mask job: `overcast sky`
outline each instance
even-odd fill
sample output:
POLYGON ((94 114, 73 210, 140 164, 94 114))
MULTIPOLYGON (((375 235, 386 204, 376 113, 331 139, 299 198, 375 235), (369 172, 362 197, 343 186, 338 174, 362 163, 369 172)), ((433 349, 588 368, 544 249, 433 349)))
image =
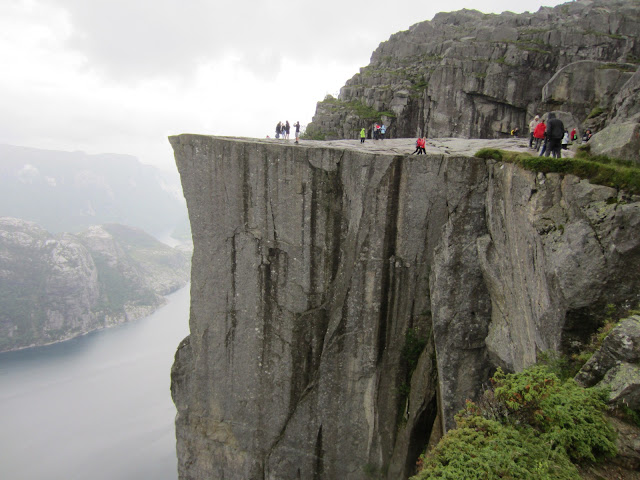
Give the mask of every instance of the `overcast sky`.
POLYGON ((349 2, 332 0, 316 1, 233 0, 228 2, 201 0, 0 0, 0 143, 50 149, 136 155, 141 161, 167 169, 175 169, 172 152, 166 137, 171 134, 190 133, 261 137, 272 134, 278 120, 310 122, 316 103, 328 94, 336 95, 343 84, 369 62, 372 51, 395 32, 408 29, 412 24, 431 19, 437 12, 472 8, 488 13, 536 11, 542 6, 556 6, 564 1, 450 0, 446 2, 410 0, 349 2))

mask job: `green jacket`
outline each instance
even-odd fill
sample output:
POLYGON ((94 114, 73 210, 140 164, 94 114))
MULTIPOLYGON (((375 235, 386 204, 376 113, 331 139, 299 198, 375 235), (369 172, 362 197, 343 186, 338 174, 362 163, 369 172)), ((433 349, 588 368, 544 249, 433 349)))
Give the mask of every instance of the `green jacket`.
POLYGON ((366 133, 365 128, 362 128, 360 132, 360 136, 361 138, 365 138, 366 137, 366 133))

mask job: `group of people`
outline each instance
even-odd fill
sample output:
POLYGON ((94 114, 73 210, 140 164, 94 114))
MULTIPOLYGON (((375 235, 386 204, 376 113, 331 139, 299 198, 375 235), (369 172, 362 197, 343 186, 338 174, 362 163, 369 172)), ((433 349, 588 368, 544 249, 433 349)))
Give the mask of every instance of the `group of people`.
POLYGON ((376 140, 383 140, 386 133, 386 127, 384 124, 380 125, 379 123, 376 123, 373 130, 373 138, 376 140))
POLYGON ((570 137, 577 135, 574 128, 570 136, 566 129, 562 121, 558 117, 552 112, 548 114, 547 121, 541 119, 537 114, 529 124, 530 138, 528 147, 540 152, 539 156, 549 156, 550 154, 555 158, 561 158, 561 149, 567 149, 570 137))
MULTIPOLYGON (((383 140, 386 133, 387 128, 384 124, 376 123, 372 129, 372 138, 375 140, 383 140)), ((367 134, 366 128, 363 127, 360 131, 360 142, 364 144, 367 134)))
POLYGON ((418 154, 416 155, 425 154, 426 156, 426 137, 421 137, 416 140, 416 150, 411 154, 418 154))
MULTIPOLYGON (((289 139, 291 126, 288 120, 284 123, 279 121, 275 130, 276 136, 275 134, 276 139, 282 138, 287 140, 289 139)), ((299 144, 300 124, 298 120, 293 126, 295 129, 295 144, 299 144)))

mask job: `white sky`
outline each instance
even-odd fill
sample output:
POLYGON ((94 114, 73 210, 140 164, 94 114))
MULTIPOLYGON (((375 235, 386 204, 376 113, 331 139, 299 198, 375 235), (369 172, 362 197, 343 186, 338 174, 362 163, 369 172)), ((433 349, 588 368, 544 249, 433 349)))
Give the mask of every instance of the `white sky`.
POLYGON ((278 120, 308 124, 315 111, 315 104, 329 93, 336 95, 345 82, 367 64, 376 47, 394 33, 419 22, 432 19, 437 12, 472 8, 488 13, 536 11, 542 6, 554 6, 565 2, 558 0, 530 0, 521 3, 510 0, 452 0, 445 2, 411 0, 348 2, 332 0, 317 1, 233 0, 225 2, 205 0, 0 0, 0 143, 59 150, 131 154, 148 164, 175 171, 172 151, 166 137, 171 134, 188 133, 262 137, 272 135, 278 120))

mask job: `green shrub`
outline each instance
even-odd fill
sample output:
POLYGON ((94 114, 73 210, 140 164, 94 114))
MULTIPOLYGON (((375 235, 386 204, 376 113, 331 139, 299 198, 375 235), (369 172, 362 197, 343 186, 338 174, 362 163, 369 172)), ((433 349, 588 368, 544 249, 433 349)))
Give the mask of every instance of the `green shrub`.
POLYGON ((592 461, 615 454, 615 434, 602 415, 606 407, 607 393, 598 389, 583 389, 572 378, 563 382, 544 366, 535 366, 517 374, 505 374, 499 369, 493 377, 495 400, 503 407, 503 413, 498 418, 502 423, 534 429, 555 448, 563 449, 573 461, 585 459, 592 461))
POLYGON ((505 479, 576 480, 580 478, 575 466, 570 462, 567 456, 555 451, 546 443, 531 432, 526 432, 477 415, 462 414, 457 416, 458 428, 450 431, 426 458, 422 457, 423 469, 413 480, 440 479, 454 480, 505 479))
POLYGON ((411 328, 407 330, 405 337, 405 343, 401 352, 402 356, 407 363, 409 374, 409 378, 417 366, 418 360, 427 342, 426 338, 422 337, 418 328, 411 328))
POLYGON ((594 461, 616 454, 615 433, 604 417, 606 393, 596 389, 583 389, 571 379, 562 381, 545 366, 535 366, 517 374, 505 374, 499 368, 492 380, 492 389, 488 390, 478 404, 468 401, 466 407, 456 417, 457 428, 448 432, 431 453, 422 455, 419 464, 422 470, 412 479, 421 480, 437 478, 446 479, 580 479, 579 475, 572 461, 594 461))
POLYGON ((596 117, 602 114, 605 111, 600 107, 594 107, 587 117, 587 119, 595 118, 596 117))
POLYGON ((499 161, 503 160, 503 151, 498 149, 490 148, 483 148, 478 151, 475 154, 476 157, 484 159, 491 159, 499 161))
POLYGON ((592 156, 586 149, 580 150, 574 158, 560 158, 532 156, 531 154, 487 148, 477 151, 475 157, 486 159, 490 158, 499 161, 515 163, 528 170, 536 172, 551 173, 572 174, 588 180, 592 183, 624 190, 632 194, 640 194, 640 168, 630 161, 622 159, 615 159, 602 155, 592 156))

